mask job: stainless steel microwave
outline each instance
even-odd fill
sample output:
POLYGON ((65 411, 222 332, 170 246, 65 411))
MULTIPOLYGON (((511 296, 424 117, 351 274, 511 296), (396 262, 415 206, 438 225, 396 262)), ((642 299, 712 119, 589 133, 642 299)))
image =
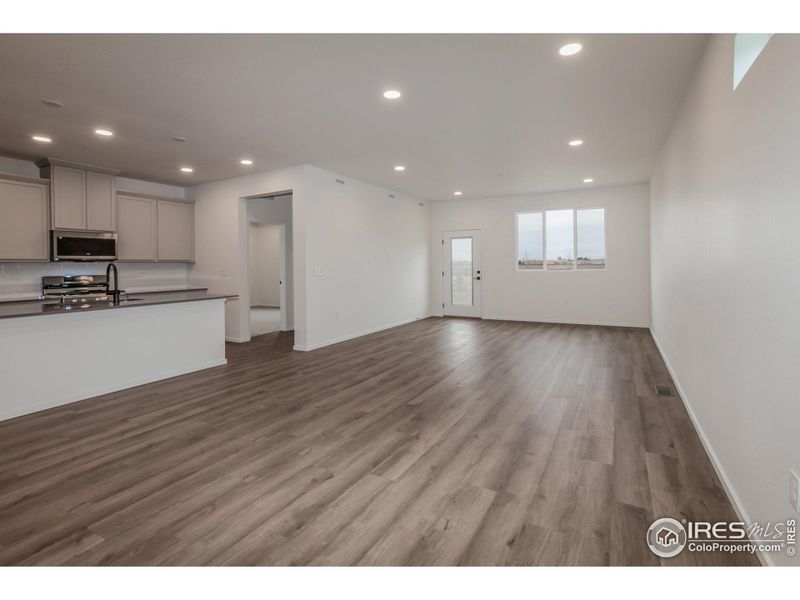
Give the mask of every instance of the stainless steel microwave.
POLYGON ((59 230, 53 230, 51 240, 51 260, 56 261, 112 261, 117 259, 117 234, 112 232, 90 232, 59 230))

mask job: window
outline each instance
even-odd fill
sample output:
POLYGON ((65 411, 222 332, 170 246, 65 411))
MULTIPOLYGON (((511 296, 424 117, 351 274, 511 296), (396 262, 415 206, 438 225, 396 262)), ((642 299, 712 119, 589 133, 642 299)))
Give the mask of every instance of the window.
POLYGON ((546 231, 546 269, 551 270, 569 270, 574 269, 574 239, 573 210, 562 210, 546 211, 545 215, 546 231))
POLYGON ((735 90, 771 38, 772 34, 752 33, 741 33, 735 35, 734 42, 734 58, 733 81, 733 89, 735 90))
POLYGON ((605 234, 604 209, 580 209, 576 211, 577 251, 577 269, 605 269, 605 234))
POLYGON ((543 269, 544 261, 543 215, 540 211, 535 213, 522 213, 517 215, 517 225, 518 229, 517 242, 517 264, 519 269, 534 269, 539 270, 543 269))
POLYGON ((605 221, 603 208, 592 208, 588 209, 565 209, 523 213, 517 214, 517 270, 581 270, 604 269, 606 265, 605 248, 605 221))

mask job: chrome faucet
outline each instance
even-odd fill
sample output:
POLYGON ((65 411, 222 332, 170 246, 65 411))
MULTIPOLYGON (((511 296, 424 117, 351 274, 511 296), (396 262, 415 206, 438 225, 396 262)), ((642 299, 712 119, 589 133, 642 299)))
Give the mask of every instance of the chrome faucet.
POLYGON ((121 291, 119 288, 118 271, 116 266, 112 261, 108 266, 106 272, 106 294, 112 296, 114 306, 115 305, 120 305, 120 300, 121 291), (114 276, 114 289, 110 289, 110 274, 113 269, 114 276))

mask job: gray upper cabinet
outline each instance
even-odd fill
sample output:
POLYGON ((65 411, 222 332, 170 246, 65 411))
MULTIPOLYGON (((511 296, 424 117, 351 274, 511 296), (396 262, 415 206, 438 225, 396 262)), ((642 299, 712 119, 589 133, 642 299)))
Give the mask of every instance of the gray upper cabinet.
POLYGON ((189 262, 194 262, 194 206, 188 203, 163 200, 158 200, 158 261, 189 262))
POLYGON ((50 158, 37 162, 42 176, 51 180, 51 224, 53 229, 64 229, 98 231, 116 231, 116 171, 83 165, 62 162, 50 158))
POLYGON ((117 198, 118 226, 118 260, 123 261, 154 261, 158 260, 157 219, 157 199, 119 194, 117 198))
POLYGON ((116 231, 117 225, 116 213, 117 205, 115 201, 116 191, 116 176, 88 171, 86 175, 86 208, 87 222, 86 226, 87 230, 104 231, 116 231))
POLYGON ((53 166, 50 172, 52 191, 51 197, 53 229, 86 229, 86 171, 62 166, 53 166))
POLYGON ((118 192, 117 197, 118 250, 119 260, 133 262, 194 262, 194 208, 193 204, 132 193, 118 192))
POLYGON ((0 179, 0 261, 45 261, 49 260, 48 243, 49 217, 48 205, 49 201, 49 185, 47 181, 29 178, 2 175, 0 179))

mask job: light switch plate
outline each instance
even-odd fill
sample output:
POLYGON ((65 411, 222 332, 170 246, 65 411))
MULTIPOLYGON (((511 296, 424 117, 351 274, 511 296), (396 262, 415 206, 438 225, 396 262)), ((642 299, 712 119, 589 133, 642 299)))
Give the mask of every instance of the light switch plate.
POLYGON ((797 513, 800 513, 800 475, 794 470, 790 470, 790 502, 797 513))

